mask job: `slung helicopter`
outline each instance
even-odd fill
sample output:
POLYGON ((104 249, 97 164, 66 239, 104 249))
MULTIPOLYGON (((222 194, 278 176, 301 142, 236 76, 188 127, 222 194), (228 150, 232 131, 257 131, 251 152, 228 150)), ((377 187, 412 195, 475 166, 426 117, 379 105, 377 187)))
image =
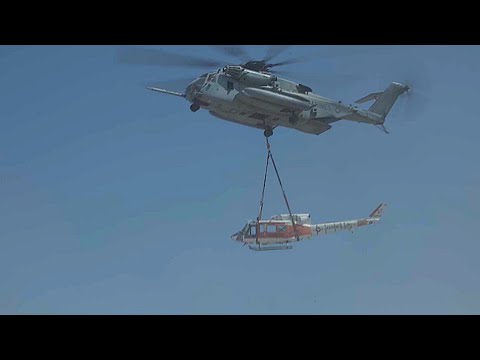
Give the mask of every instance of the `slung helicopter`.
MULTIPOLYGON (((183 98, 191 103, 190 110, 194 112, 204 109, 214 116, 220 119, 263 130, 266 137, 272 136, 274 128, 283 127, 297 130, 305 133, 319 135, 331 129, 334 122, 345 120, 375 125, 387 133, 384 124, 387 116, 400 95, 410 90, 410 86, 394 81, 382 92, 372 93, 357 100, 356 104, 374 101, 367 111, 355 105, 349 105, 315 94, 310 87, 277 76, 273 68, 298 62, 302 59, 293 59, 276 63, 270 62, 289 46, 270 47, 263 60, 249 60, 245 51, 240 46, 215 46, 226 54, 239 56, 247 60, 237 65, 227 65, 219 68, 215 71, 205 73, 187 85, 184 92, 176 92, 156 86, 147 86, 150 90, 183 98)), ((161 50, 132 47, 121 49, 120 58, 122 63, 153 65, 169 65, 193 67, 208 67, 223 66, 221 62, 171 54, 161 50)))
POLYGON ((387 204, 382 203, 366 218, 351 220, 331 222, 319 224, 311 224, 311 219, 310 214, 292 214, 293 219, 288 215, 280 215, 274 216, 267 220, 255 221, 250 221, 238 232, 232 235, 231 239, 249 246, 250 249, 256 251, 279 250, 286 250, 292 248, 291 243, 309 239, 313 236, 321 236, 334 233, 341 231, 353 231, 355 228, 378 223, 381 219, 387 204), (295 225, 293 225, 292 220, 294 221, 295 225))

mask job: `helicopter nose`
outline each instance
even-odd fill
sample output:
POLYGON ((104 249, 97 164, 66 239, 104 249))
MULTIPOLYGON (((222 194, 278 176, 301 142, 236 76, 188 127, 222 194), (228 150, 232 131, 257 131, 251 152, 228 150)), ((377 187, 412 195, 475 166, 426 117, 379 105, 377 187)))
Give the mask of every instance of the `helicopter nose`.
POLYGON ((239 241, 241 242, 243 240, 241 235, 241 231, 237 232, 231 236, 231 240, 235 241, 239 241))

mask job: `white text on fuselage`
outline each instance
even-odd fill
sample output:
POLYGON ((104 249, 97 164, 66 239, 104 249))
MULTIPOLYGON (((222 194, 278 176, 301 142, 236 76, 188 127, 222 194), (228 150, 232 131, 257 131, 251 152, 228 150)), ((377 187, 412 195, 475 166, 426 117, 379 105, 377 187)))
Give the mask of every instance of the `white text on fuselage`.
POLYGON ((317 235, 322 232, 326 233, 330 230, 336 231, 339 230, 351 230, 353 226, 351 223, 342 222, 338 222, 338 223, 325 224, 321 225, 317 225, 315 226, 315 230, 317 235))

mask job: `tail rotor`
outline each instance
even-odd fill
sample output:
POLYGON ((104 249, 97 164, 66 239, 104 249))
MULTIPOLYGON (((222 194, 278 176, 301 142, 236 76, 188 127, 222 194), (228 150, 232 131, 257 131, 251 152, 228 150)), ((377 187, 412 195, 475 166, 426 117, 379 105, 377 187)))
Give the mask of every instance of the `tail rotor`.
POLYGON ((388 74, 388 81, 385 75, 381 76, 382 80, 382 89, 389 83, 393 81, 397 82, 407 87, 407 91, 400 96, 389 117, 399 120, 395 122, 404 124, 422 121, 423 115, 428 108, 428 104, 430 100, 431 85, 427 67, 422 62, 411 61, 408 66, 404 64, 401 69, 387 72, 392 74, 388 74))

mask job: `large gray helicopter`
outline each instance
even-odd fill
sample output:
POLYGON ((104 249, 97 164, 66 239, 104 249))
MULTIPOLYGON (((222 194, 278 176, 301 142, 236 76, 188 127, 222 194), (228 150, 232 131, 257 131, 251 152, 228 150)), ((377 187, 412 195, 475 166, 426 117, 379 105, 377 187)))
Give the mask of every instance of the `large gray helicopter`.
POLYGON ((194 112, 204 109, 214 116, 220 119, 263 130, 266 137, 270 137, 276 127, 286 127, 306 133, 319 135, 331 129, 331 124, 340 120, 346 120, 374 125, 388 133, 384 126, 385 120, 399 96, 408 91, 410 86, 397 82, 390 83, 383 92, 372 93, 356 101, 354 105, 347 105, 339 101, 332 100, 314 93, 310 87, 277 76, 274 67, 295 63, 294 59, 275 63, 271 61, 288 46, 278 46, 269 48, 263 60, 248 60, 245 50, 238 46, 216 46, 225 53, 241 57, 246 60, 236 65, 225 65, 218 61, 207 60, 196 57, 185 57, 168 53, 162 50, 137 48, 124 49, 120 54, 121 62, 151 65, 167 65, 217 68, 217 70, 205 73, 188 84, 184 92, 173 91, 156 86, 149 86, 148 89, 165 94, 184 98, 191 103, 190 110, 194 112), (359 108, 356 104, 366 103, 371 101, 374 103, 366 110, 359 108))

